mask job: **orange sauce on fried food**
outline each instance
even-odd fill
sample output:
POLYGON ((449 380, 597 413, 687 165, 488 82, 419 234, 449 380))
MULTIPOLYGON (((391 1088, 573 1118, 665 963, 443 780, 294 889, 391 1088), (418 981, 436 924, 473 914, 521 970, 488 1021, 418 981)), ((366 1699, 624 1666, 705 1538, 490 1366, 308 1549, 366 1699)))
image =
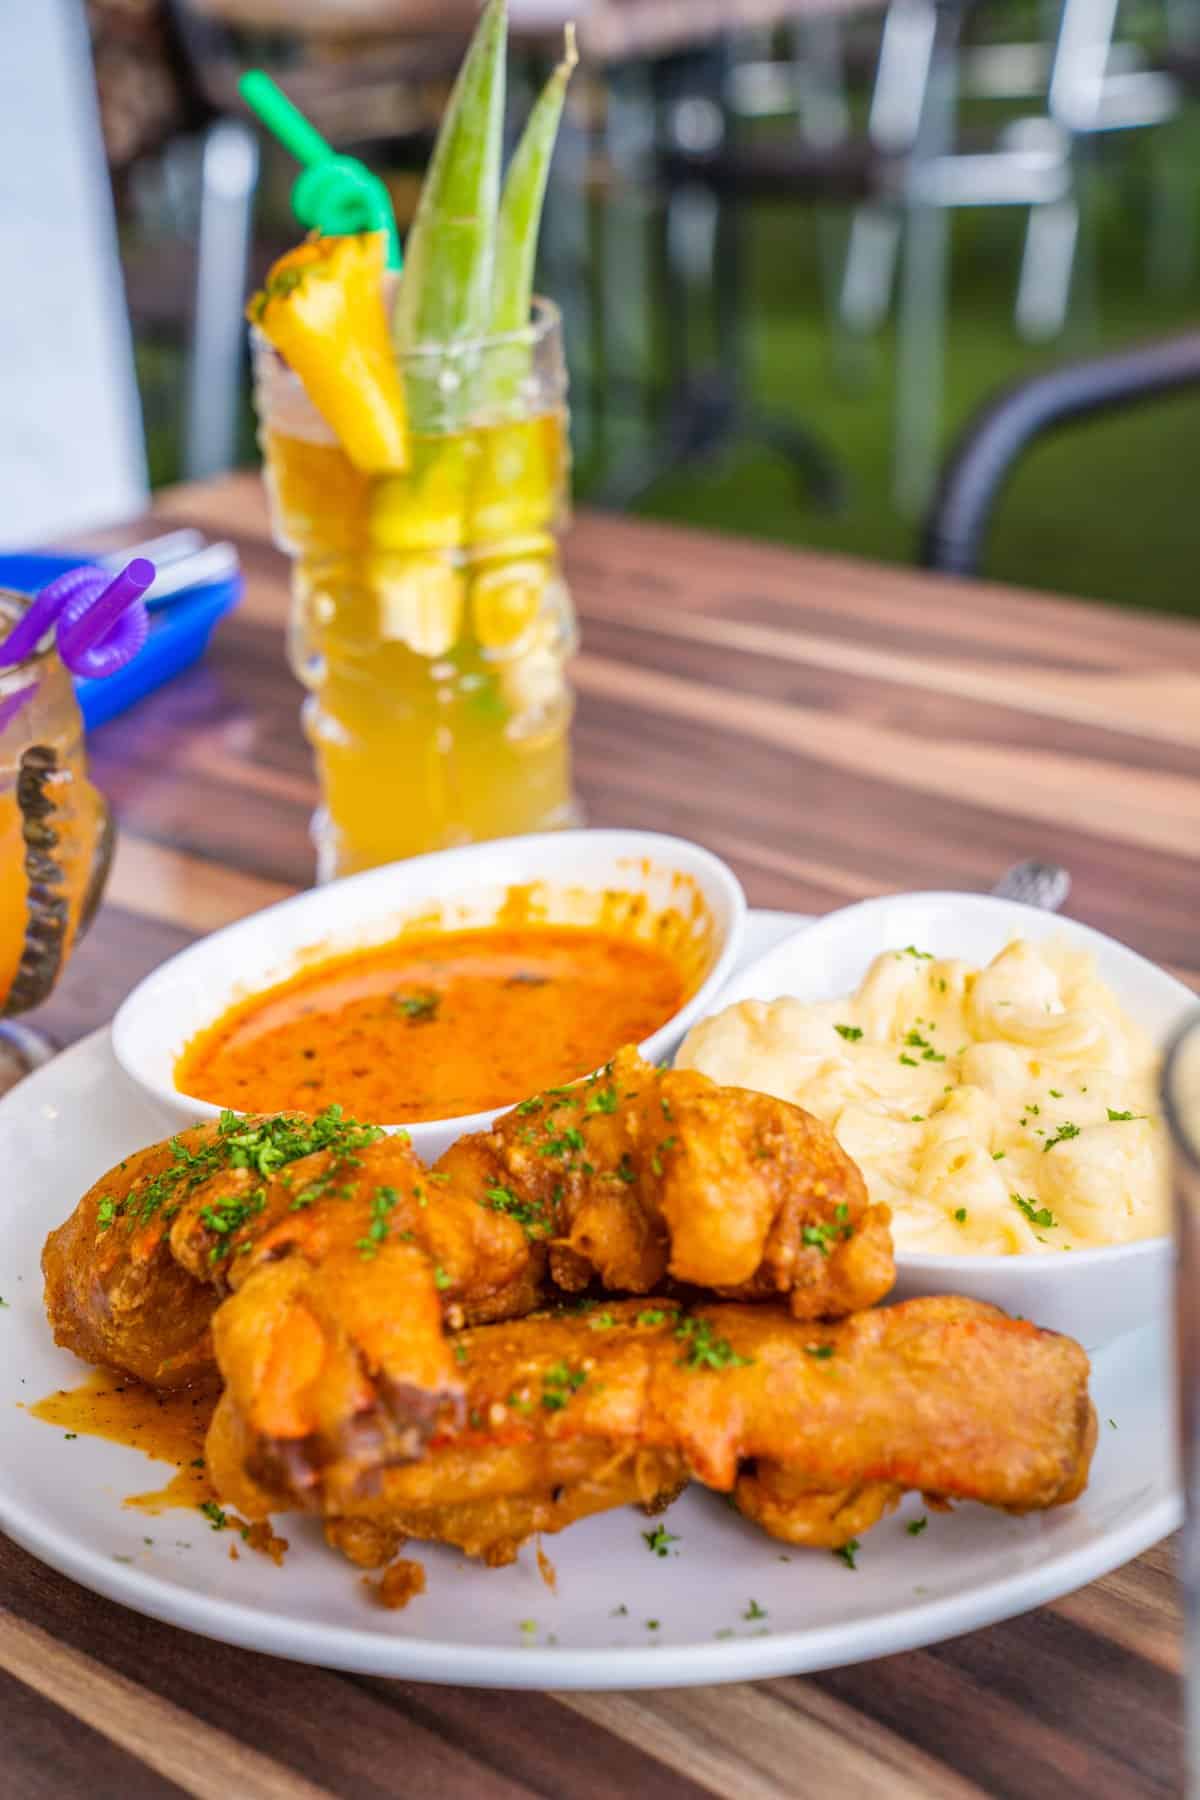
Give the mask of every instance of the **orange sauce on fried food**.
POLYGON ((605 1062, 621 1044, 644 1038, 668 1020, 683 1002, 688 985, 679 960, 660 944, 589 927, 540 923, 406 934, 380 947, 310 965, 287 982, 239 1004, 189 1044, 176 1067, 176 1087, 190 1095, 241 1111, 320 1110, 336 1101, 357 1117, 390 1123, 446 1118, 515 1102, 541 1089, 576 1079, 605 1062))
POLYGON ((127 1377, 97 1369, 77 1388, 56 1391, 28 1408, 33 1416, 72 1435, 101 1437, 142 1451, 150 1458, 176 1466, 176 1472, 162 1488, 129 1496, 123 1504, 156 1514, 171 1507, 197 1507, 213 1497, 204 1465, 204 1442, 215 1404, 213 1392, 188 1389, 160 1394, 127 1377))

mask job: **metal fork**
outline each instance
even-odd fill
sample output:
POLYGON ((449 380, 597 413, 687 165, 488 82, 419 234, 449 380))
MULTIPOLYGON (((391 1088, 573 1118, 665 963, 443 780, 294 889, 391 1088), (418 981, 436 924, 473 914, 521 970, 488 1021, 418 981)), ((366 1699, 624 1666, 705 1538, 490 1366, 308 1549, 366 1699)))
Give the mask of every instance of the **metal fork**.
POLYGON ((1071 879, 1067 870, 1062 866, 1033 859, 1029 859, 1010 867, 990 891, 995 896, 1018 901, 1042 910, 1057 912, 1065 903, 1071 887, 1071 879))

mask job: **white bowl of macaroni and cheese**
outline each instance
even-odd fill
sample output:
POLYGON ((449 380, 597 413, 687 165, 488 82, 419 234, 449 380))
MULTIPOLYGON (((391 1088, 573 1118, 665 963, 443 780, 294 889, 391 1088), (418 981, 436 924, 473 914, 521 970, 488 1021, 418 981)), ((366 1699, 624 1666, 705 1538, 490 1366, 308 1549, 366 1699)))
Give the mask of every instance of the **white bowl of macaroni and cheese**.
POLYGON ((1169 1300, 1168 1144, 1158 1109, 1157 1078, 1162 1048, 1195 999, 1179 981, 1101 933, 1063 918, 986 895, 930 893, 884 897, 841 910, 798 932, 738 974, 719 996, 720 1010, 691 1028, 676 1060, 724 1083, 759 1089, 801 1105, 827 1122, 862 1170, 872 1199, 892 1209, 899 1296, 962 1291, 1097 1346, 1164 1315, 1169 1300))

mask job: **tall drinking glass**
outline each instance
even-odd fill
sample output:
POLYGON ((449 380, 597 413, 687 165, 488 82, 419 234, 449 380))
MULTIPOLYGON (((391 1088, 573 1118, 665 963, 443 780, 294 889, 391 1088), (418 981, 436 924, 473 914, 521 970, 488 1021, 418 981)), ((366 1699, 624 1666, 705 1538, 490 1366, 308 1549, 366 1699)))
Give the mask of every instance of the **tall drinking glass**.
POLYGON ((485 839, 558 828, 577 822, 568 750, 572 697, 565 669, 577 643, 574 616, 558 555, 568 492, 567 383, 558 310, 539 300, 525 332, 417 352, 399 359, 413 429, 410 467, 402 474, 368 477, 353 466, 294 374, 260 333, 254 337, 255 386, 262 448, 276 540, 293 558, 291 665, 309 691, 302 717, 317 760, 323 803, 313 826, 322 880, 414 854, 485 839))
POLYGON ((1194 1800, 1200 1795, 1200 1011, 1185 1023, 1168 1053, 1163 1074, 1164 1110, 1174 1138, 1175 1227, 1177 1243, 1176 1327, 1181 1463, 1186 1505, 1181 1566, 1186 1632, 1185 1696, 1188 1743, 1187 1793, 1194 1800))
MULTIPOLYGON (((0 1091, 4 1091, 47 1054, 46 1043, 28 1028, 9 1021, 41 1004, 49 995, 96 910, 110 866, 114 837, 108 805, 88 779, 82 718, 70 676, 59 659, 52 637, 21 663, 0 670, 0 1019, 0 1091)), ((6 636, 28 604, 28 597, 0 588, 0 636, 6 636)))

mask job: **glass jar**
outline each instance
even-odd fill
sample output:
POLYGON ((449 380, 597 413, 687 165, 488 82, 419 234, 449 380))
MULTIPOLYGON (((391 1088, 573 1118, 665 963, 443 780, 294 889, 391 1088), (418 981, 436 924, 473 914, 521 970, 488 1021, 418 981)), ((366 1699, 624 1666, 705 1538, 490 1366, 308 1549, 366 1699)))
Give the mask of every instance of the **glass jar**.
MULTIPOLYGON (((71 678, 58 657, 51 633, 25 661, 0 671, 0 1013, 7 1018, 40 1005, 50 993, 97 907, 111 863, 114 835, 108 805, 88 780, 82 718, 71 678)), ((0 635, 6 635, 28 605, 28 596, 0 589, 0 635)))
POLYGON ((1176 1258, 1175 1325, 1180 1462, 1185 1504, 1185 1523, 1178 1565, 1182 1582, 1186 1641, 1185 1680, 1185 1715, 1187 1727, 1187 1794, 1200 1795, 1200 1009, 1184 1022, 1168 1051, 1163 1070, 1163 1106, 1173 1139, 1174 1217, 1176 1258))
POLYGON ((400 359, 412 429, 410 468, 403 474, 368 477, 353 467, 296 377, 259 333, 254 340, 255 390, 275 539, 294 559, 289 649, 292 667, 309 692, 302 718, 317 761, 323 803, 313 825, 322 880, 425 851, 579 823, 571 782, 569 735, 573 701, 565 670, 577 643, 573 611, 560 566, 559 544, 568 508, 567 382, 558 309, 540 300, 526 331, 443 349, 424 349, 400 359))

